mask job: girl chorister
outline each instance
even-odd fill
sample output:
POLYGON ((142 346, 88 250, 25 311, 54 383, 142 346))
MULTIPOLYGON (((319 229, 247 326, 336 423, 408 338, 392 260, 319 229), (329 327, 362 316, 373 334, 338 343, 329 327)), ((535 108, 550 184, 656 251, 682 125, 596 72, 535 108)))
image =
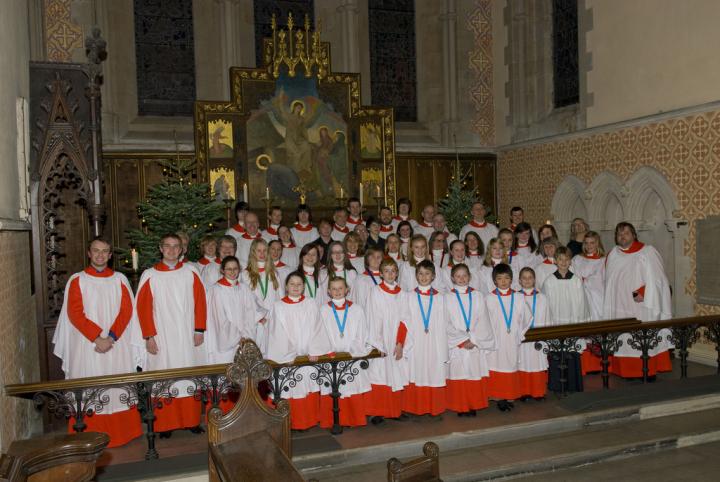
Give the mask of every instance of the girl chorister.
POLYGON ((468 267, 473 271, 477 271, 483 265, 485 250, 485 244, 477 233, 473 231, 469 231, 463 238, 466 248, 466 255, 468 267))
POLYGON ((405 258, 401 250, 402 244, 401 240, 399 235, 394 233, 387 236, 385 244, 385 253, 386 257, 393 259, 397 263, 403 262, 405 258))
MULTIPOLYGON (((545 396, 548 378, 547 374, 548 364, 547 355, 540 350, 536 350, 534 342, 528 342, 521 345, 520 349, 519 370, 522 385, 523 396, 540 399, 545 396)), ((531 317, 529 328, 548 326, 550 320, 550 315, 547 298, 535 288, 535 274, 533 268, 525 267, 519 273, 519 284, 521 288, 518 293, 529 310, 531 317)))
POLYGON ((327 284, 328 278, 327 271, 321 267, 320 261, 320 257, 317 246, 311 244, 307 244, 301 249, 298 262, 299 266, 298 270, 303 274, 305 283, 305 296, 309 299, 314 300, 319 306, 323 304, 327 301, 327 284))
POLYGON ((294 269, 286 264, 282 259, 283 257, 283 249, 282 242, 278 239, 270 241, 268 245, 269 259, 274 265, 281 288, 284 287, 285 281, 289 273, 291 273, 294 269))
POLYGON ((605 251, 599 234, 593 231, 590 231, 585 235, 582 247, 582 254, 574 256, 572 260, 572 270, 582 280, 590 311, 590 320, 595 321, 603 319, 603 305, 605 286, 605 251))
MULTIPOLYGON (((306 278, 301 272, 293 272, 288 276, 285 287, 286 296, 275 302, 268 318, 268 342, 264 357, 278 363, 292 363, 297 357, 308 356, 311 361, 317 361, 318 357, 329 353, 331 349, 327 333, 320 319, 318 303, 305 296, 306 278)), ((297 373, 301 376, 293 386, 289 386, 288 392, 283 392, 283 398, 287 398, 290 404, 291 428, 301 430, 309 428, 320 422, 320 385, 310 377, 314 372, 314 367, 300 367, 297 373)))
POLYGON ((334 241, 329 244, 328 248, 329 254, 327 270, 329 278, 334 278, 339 277, 344 279, 348 288, 351 292, 356 283, 358 276, 358 274, 354 267, 350 262, 346 255, 343 243, 339 241, 334 241))
POLYGON ((436 231, 431 234, 429 239, 430 253, 430 258, 436 267, 436 272, 439 272, 440 268, 444 266, 447 262, 449 258, 448 253, 449 249, 445 234, 439 231, 436 231))
POLYGON ((495 350, 495 337, 488 316, 483 295, 470 286, 471 278, 470 268, 460 262, 452 267, 451 275, 452 289, 444 295, 447 314, 447 332, 450 362, 447 383, 447 408, 461 415, 475 416, 476 410, 484 408, 488 406, 486 385, 489 373, 486 356, 489 351, 495 350))
POLYGON ((536 287, 542 291, 545 279, 557 270, 555 263, 555 254, 560 244, 556 238, 547 238, 540 243, 539 251, 542 256, 542 261, 537 264, 534 269, 536 276, 536 287))
POLYGON ((418 264, 429 257, 427 240, 423 235, 417 234, 412 237, 409 243, 410 245, 406 261, 401 265, 400 274, 400 284, 402 289, 406 291, 412 291, 417 285, 416 275, 415 271, 418 264))
POLYGON ((364 255, 363 244, 359 235, 355 232, 351 232, 346 235, 344 241, 345 252, 347 257, 358 273, 362 273, 365 269, 364 264, 364 255))
POLYGON ((290 229, 284 226, 280 226, 278 229, 278 237, 281 243, 282 249, 282 255, 281 259, 283 263, 289 267, 289 269, 293 270, 297 268, 299 249, 294 241, 292 233, 290 229))
POLYGON ((364 258, 365 264, 365 269, 358 277, 353 290, 352 299, 360 305, 365 306, 369 297, 370 292, 382 281, 380 270, 380 265, 384 257, 382 249, 378 247, 371 247, 366 250, 364 258))
MULTIPOLYGON (((330 351, 336 353, 345 352, 355 357, 359 357, 368 354, 370 349, 366 343, 368 338, 365 312, 361 306, 347 299, 348 287, 345 278, 335 277, 328 282, 328 296, 331 300, 320 307, 320 318, 330 342, 330 351)), ((345 426, 361 426, 366 425, 366 412, 364 398, 364 394, 370 391, 370 382, 366 370, 360 370, 356 376, 340 386, 341 397, 339 401, 340 415, 340 425, 345 426)), ((332 399, 330 395, 331 388, 323 385, 321 389, 320 416, 320 427, 328 428, 333 425, 332 399)))
POLYGON ((478 271, 478 289, 485 295, 495 289, 495 285, 492 274, 494 267, 501 263, 507 263, 507 258, 502 243, 498 238, 494 238, 489 241, 483 262, 478 271))
MULTIPOLYGON (((241 280, 244 285, 248 287, 253 294, 257 303, 264 309, 269 311, 277 300, 281 299, 284 295, 278 274, 274 264, 268 258, 268 246, 265 240, 259 239, 252 242, 249 250, 247 267, 242 271, 241 280)), ((261 350, 267 339, 267 335, 264 325, 258 329, 256 341, 261 350)))

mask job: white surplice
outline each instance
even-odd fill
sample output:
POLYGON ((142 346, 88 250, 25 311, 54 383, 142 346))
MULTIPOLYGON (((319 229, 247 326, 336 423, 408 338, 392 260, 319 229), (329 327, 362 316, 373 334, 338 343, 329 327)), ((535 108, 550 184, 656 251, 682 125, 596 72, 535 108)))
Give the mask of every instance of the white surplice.
POLYGON ((444 295, 447 315, 447 334, 450 360, 448 378, 454 380, 479 380, 489 375, 487 356, 488 352, 495 350, 495 336, 488 316, 483 294, 471 288, 470 290, 454 288, 444 295), (459 346, 468 340, 477 346, 469 350, 459 346), (462 308, 458 301, 456 291, 462 303, 462 308), (469 328, 466 324, 465 315, 469 322, 469 328), (472 309, 470 302, 472 298, 472 309))
POLYGON ((573 257, 571 270, 582 279, 590 311, 590 320, 597 321, 603 319, 603 308, 605 288, 605 257, 588 257, 582 254, 573 257))
POLYGON ((403 301, 407 315, 407 321, 408 337, 412 339, 413 346, 412 351, 409 355, 409 382, 419 387, 445 387, 448 373, 449 353, 447 331, 447 312, 445 306, 445 299, 438 291, 433 288, 433 295, 419 295, 422 308, 430 321, 426 330, 418 298, 419 287, 417 290, 402 293, 403 301))
POLYGON ((485 296, 485 303, 490 321, 495 335, 496 350, 488 353, 488 366, 491 371, 509 373, 520 371, 520 351, 525 332, 529 329, 532 316, 522 293, 518 293, 511 290, 506 294, 500 296, 510 324, 508 328, 497 294, 497 289, 485 296))

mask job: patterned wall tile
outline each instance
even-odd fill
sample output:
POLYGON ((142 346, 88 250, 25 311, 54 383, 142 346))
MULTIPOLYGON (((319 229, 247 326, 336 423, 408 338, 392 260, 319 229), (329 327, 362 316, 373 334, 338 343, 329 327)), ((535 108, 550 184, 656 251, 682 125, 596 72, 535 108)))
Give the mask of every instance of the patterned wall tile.
POLYGON ((44 33, 47 55, 48 60, 56 62, 71 62, 74 49, 83 48, 83 32, 81 27, 72 21, 70 8, 72 0, 44 0, 44 33))
POLYGON ((474 10, 467 20, 467 26, 474 36, 474 49, 468 53, 469 66, 474 75, 474 81, 470 88, 470 96, 475 107, 476 114, 473 124, 478 134, 482 146, 494 146, 495 140, 494 112, 493 103, 493 68, 492 45, 492 19, 491 0, 476 0, 474 10))
MULTIPOLYGON (((624 180, 644 165, 655 167, 665 175, 675 192, 680 208, 676 214, 690 223, 689 235, 684 247, 685 254, 691 259, 691 275, 684 289, 692 297, 696 294, 695 273, 695 221, 710 215, 720 215, 720 111, 711 111, 597 134, 577 136, 566 140, 548 142, 520 148, 506 147, 499 152, 498 173, 499 211, 506 214, 513 205, 525 206, 529 221, 536 224, 550 218, 550 208, 555 189, 567 175, 574 174, 588 184, 602 171, 611 171, 624 180)), ((697 304, 695 308, 697 314, 720 313, 720 307, 697 304)))

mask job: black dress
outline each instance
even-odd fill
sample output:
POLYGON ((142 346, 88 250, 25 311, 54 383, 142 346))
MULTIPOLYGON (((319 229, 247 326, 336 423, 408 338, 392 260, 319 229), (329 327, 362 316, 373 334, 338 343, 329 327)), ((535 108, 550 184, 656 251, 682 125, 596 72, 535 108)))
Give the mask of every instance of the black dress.
POLYGON ((568 242, 567 247, 571 251, 573 256, 574 256, 578 255, 582 253, 583 243, 580 242, 573 239, 568 242))
MULTIPOLYGON (((562 392, 561 369, 562 364, 566 366, 565 379, 565 392, 581 392, 584 390, 580 354, 576 352, 566 352, 563 357, 560 352, 551 351, 548 356, 549 365, 548 374, 548 390, 558 393, 562 392)), ((564 278, 557 270, 552 276, 554 276, 559 279, 571 279, 574 275, 570 270, 564 278)))

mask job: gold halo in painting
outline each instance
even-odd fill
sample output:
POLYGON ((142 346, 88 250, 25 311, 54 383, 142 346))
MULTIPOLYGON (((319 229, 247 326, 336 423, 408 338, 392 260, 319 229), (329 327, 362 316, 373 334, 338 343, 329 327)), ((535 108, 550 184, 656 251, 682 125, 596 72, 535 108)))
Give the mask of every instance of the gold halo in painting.
POLYGON ((270 156, 266 154, 261 154, 259 155, 258 155, 255 162, 258 169, 262 170, 264 171, 268 169, 270 164, 273 162, 270 156), (266 160, 266 164, 262 164, 263 159, 265 162, 266 160))
POLYGON ((300 116, 301 115, 303 115, 305 111, 305 103, 301 100, 294 100, 291 104, 290 108, 291 106, 290 113, 294 113, 296 104, 301 106, 300 116))

